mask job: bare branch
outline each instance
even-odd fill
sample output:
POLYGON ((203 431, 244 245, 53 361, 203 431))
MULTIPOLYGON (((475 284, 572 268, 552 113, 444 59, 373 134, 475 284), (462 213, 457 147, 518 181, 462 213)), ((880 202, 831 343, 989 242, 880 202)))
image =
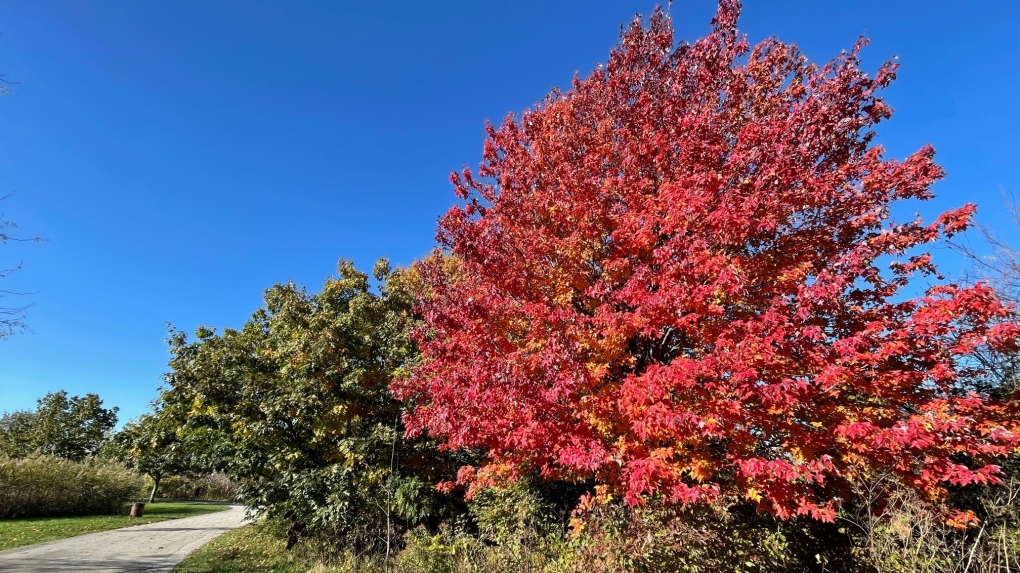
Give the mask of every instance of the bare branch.
MULTIPOLYGON (((23 321, 25 311, 34 305, 30 304, 11 306, 0 306, 0 340, 25 330, 26 326, 23 321)), ((15 223, 5 218, 4 213, 0 211, 0 243, 5 245, 11 242, 40 242, 46 240, 40 237, 25 238, 11 235, 8 230, 18 227, 15 223)), ((17 265, 7 268, 0 268, 0 279, 8 278, 12 274, 23 267, 20 261, 17 265)), ((0 298, 11 296, 25 296, 33 293, 24 292, 7 289, 0 289, 0 298)), ((12 193, 0 197, 0 202, 10 197, 12 193)), ((4 88, 0 86, 0 94, 4 88)))

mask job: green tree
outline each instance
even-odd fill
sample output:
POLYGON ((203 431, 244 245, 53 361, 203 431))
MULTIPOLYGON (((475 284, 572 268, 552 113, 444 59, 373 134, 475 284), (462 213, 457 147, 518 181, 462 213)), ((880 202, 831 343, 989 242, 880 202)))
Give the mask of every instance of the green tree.
POLYGON ((9 413, 4 413, 0 418, 0 455, 5 455, 16 458, 22 458, 32 453, 37 446, 33 435, 36 417, 36 412, 21 410, 9 413))
POLYGON ((3 415, 0 419, 0 445, 5 453, 13 457, 23 457, 33 451, 77 461, 96 455, 116 426, 118 407, 104 408, 102 400, 95 394, 69 397, 66 391, 62 390, 48 395, 38 400, 36 412, 21 411, 3 415))
POLYGON ((404 441, 400 404, 389 394, 390 383, 410 366, 418 354, 408 334, 412 321, 411 276, 380 261, 374 270, 379 289, 372 289, 368 276, 341 260, 336 278, 327 279, 321 292, 313 295, 293 284, 278 284, 265 291, 265 303, 240 330, 199 328, 192 342, 182 332, 172 332, 169 342, 172 357, 162 398, 166 414, 186 420, 186 431, 216 434, 228 453, 223 469, 238 483, 238 496, 254 511, 289 517, 310 530, 328 533, 332 539, 370 544, 392 537, 398 520, 406 525, 429 514, 439 498, 431 485, 444 477, 446 468, 424 440, 404 441))
POLYGON ((111 440, 108 454, 124 462, 126 466, 150 477, 154 483, 149 498, 149 503, 154 500, 159 490, 160 483, 166 476, 185 476, 200 473, 204 467, 201 461, 201 457, 194 445, 180 435, 173 419, 164 415, 161 408, 152 413, 148 413, 126 424, 111 440))

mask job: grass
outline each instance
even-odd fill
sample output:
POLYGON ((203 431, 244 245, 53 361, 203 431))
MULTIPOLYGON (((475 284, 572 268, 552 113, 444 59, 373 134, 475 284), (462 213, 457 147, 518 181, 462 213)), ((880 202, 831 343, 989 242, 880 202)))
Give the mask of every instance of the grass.
POLYGON ((298 551, 288 552, 285 548, 285 540, 279 534, 275 534, 261 524, 243 526, 220 536, 196 551, 173 569, 172 573, 247 573, 255 571, 262 573, 306 573, 313 565, 298 551))
POLYGON ((123 515, 88 516, 32 518, 0 520, 0 550, 2 550, 118 528, 198 515, 227 509, 224 505, 163 502, 146 504, 143 518, 132 518, 128 516, 126 507, 123 515))

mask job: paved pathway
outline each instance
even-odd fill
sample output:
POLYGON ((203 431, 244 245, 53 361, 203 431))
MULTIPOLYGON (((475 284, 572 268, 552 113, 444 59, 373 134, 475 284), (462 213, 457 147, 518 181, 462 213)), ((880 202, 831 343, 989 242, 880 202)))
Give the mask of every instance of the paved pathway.
POLYGON ((244 512, 242 507, 234 506, 227 510, 187 518, 175 519, 103 532, 90 534, 18 548, 0 552, 0 573, 159 573, 168 572, 192 552, 219 535, 243 524, 244 512))

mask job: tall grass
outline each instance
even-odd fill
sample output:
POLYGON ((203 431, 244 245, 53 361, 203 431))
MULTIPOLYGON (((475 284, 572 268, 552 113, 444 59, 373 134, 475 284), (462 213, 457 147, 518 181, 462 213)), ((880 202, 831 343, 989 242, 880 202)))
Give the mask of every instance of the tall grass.
POLYGON ((110 514, 123 512, 123 505, 137 496, 143 482, 141 477, 125 468, 118 463, 93 460, 82 462, 75 462, 56 457, 40 455, 22 459, 0 458, 0 519, 33 517, 110 514))

